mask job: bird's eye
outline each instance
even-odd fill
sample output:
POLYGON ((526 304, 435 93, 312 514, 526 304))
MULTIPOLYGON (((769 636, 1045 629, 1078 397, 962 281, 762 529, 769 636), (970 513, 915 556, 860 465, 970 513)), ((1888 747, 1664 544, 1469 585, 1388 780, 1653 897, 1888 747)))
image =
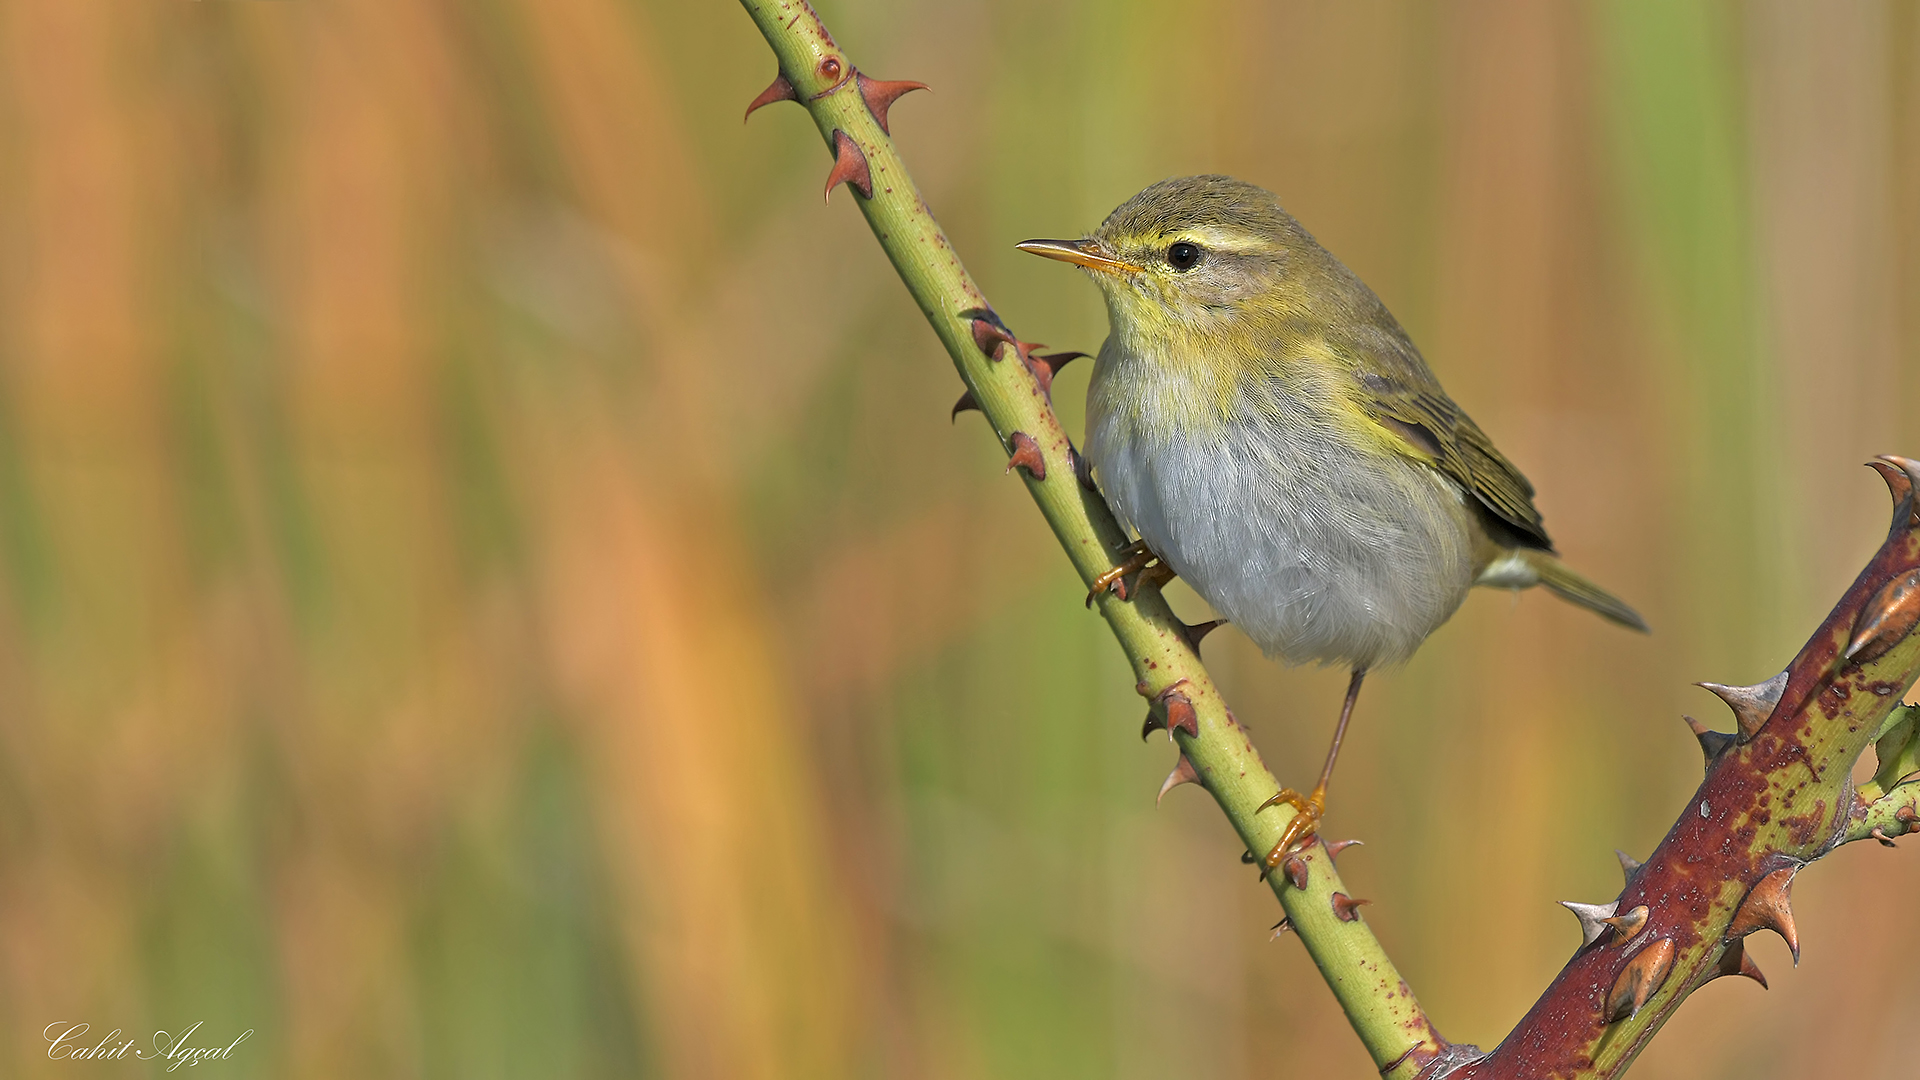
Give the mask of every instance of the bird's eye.
POLYGON ((1169 248, 1167 254, 1168 261, 1173 268, 1179 271, 1189 270, 1199 262, 1202 248, 1192 243, 1183 241, 1172 244, 1169 248))

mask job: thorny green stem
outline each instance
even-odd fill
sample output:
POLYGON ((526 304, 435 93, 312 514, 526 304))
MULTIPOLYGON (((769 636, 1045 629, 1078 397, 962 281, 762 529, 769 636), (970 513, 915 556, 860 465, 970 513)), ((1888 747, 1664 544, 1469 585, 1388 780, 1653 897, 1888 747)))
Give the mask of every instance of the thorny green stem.
MULTIPOLYGON (((1630 867, 1626 887, 1570 962, 1514 1031, 1489 1055, 1442 1040, 1347 895, 1327 848, 1316 840, 1268 879, 1291 923, 1383 1075, 1401 1080, 1478 1077, 1612 1077, 1623 1071, 1689 993, 1722 974, 1758 975, 1744 956, 1742 937, 1756 927, 1794 933, 1785 889, 1794 872, 1847 841, 1897 837, 1920 829, 1920 708, 1890 715, 1920 668, 1920 513, 1914 508, 1920 463, 1885 457, 1875 464, 1895 494, 1895 525, 1880 551, 1777 683, 1728 690, 1742 721, 1737 735, 1701 735, 1710 760, 1705 781, 1646 865, 1630 867), (1880 765, 1873 780, 1854 791, 1849 770, 1868 745, 1877 743, 1880 765)), ((1080 485, 1076 455, 1050 404, 1048 369, 1000 323, 926 207, 885 130, 886 104, 904 88, 866 82, 803 0, 741 0, 779 58, 780 80, 761 99, 802 102, 836 158, 828 189, 845 181, 882 247, 935 331, 1083 581, 1090 583, 1124 556, 1128 538, 1100 496, 1080 485)), ((1212 794, 1251 853, 1270 850, 1292 816, 1286 806, 1257 812, 1281 788, 1223 702, 1181 624, 1154 587, 1125 598, 1103 593, 1098 604, 1153 708, 1149 722, 1168 727, 1193 778, 1212 794)))
MULTIPOLYGON (((895 147, 863 97, 854 65, 803 0, 742 0, 778 58, 780 72, 807 109, 831 151, 841 132, 864 157, 873 196, 852 195, 882 247, 948 352, 1004 449, 1012 456, 1019 434, 1032 441, 1042 466, 1017 470, 1083 580, 1089 583, 1112 565, 1129 540, 1103 500, 1077 482, 1074 452, 1037 375, 1022 359, 1025 349, 986 338, 988 353, 976 342, 977 315, 992 311, 914 186, 895 147)), ((1281 787, 1221 698, 1184 630, 1156 589, 1145 588, 1126 600, 1104 593, 1098 606, 1131 663, 1140 691, 1163 717, 1172 700, 1180 749, 1250 851, 1265 854, 1278 840, 1292 813, 1286 806, 1255 813, 1281 787), (1192 732, 1177 722, 1186 716, 1177 696, 1183 696, 1194 718, 1192 732)), ((1411 1077, 1446 1048, 1362 917, 1344 920, 1336 910, 1334 895, 1348 893, 1325 847, 1316 842, 1301 852, 1291 876, 1278 870, 1268 879, 1287 916, 1376 1063, 1388 1077, 1411 1077)))

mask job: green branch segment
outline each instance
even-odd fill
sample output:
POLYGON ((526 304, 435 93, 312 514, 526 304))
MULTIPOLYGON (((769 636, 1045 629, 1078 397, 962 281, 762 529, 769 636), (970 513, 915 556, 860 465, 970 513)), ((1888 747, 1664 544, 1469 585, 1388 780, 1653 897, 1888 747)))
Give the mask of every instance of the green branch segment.
MULTIPOLYGON (((834 158, 827 191, 844 182, 911 294, 954 361, 972 402, 981 409, 1084 583, 1113 566, 1129 539, 1099 495, 1080 482, 1080 461, 1049 400, 1052 368, 1000 322, 924 203, 887 132, 887 107, 912 84, 878 82, 860 74, 808 5, 797 0, 742 0, 779 60, 779 76, 753 107, 787 99, 804 104, 834 158)), ((1203 668, 1189 631, 1150 586, 1128 598, 1102 593, 1099 607, 1125 653, 1153 714, 1149 724, 1171 730, 1191 776, 1214 796, 1250 852, 1266 852, 1277 842, 1293 811, 1284 805, 1257 812, 1280 788, 1203 668)), ((1390 1077, 1411 1077, 1449 1052, 1352 902, 1325 846, 1315 842, 1269 879, 1288 918, 1378 1066, 1390 1077)))

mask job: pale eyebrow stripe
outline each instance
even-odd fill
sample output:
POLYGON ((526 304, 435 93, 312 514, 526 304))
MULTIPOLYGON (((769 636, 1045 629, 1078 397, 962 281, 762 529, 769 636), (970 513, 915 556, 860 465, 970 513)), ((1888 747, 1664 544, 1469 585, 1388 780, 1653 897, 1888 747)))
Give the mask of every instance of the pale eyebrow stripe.
POLYGON ((1268 250, 1271 246, 1261 239, 1249 236, 1243 232, 1237 232, 1215 226, 1203 226, 1183 230, 1169 239, 1171 243, 1184 239, 1214 251, 1232 254, 1268 250))

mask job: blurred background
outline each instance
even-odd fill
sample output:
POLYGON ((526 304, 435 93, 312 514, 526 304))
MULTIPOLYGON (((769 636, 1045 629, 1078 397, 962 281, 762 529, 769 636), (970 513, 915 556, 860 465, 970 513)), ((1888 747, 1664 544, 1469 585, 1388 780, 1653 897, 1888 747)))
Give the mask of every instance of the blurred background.
MULTIPOLYGON (((726 0, 23 1, 0 7, 0 1015, 0 1074, 24 1077, 159 1073, 130 1063, 47 1061, 43 1028, 58 1021, 240 1044, 218 1075, 290 1077, 1252 1077, 1373 1073, 1296 939, 1266 940, 1278 908, 1199 789, 1152 801, 1174 751, 1137 738, 1142 710, 1120 655, 977 415, 947 418, 961 385, 843 191, 821 208, 827 154, 793 105, 739 118, 775 66, 749 19, 726 0)), ((1541 594, 1478 593, 1407 667, 1369 680, 1326 831, 1367 841, 1342 860, 1376 930, 1448 1037, 1494 1044, 1575 948, 1576 922, 1552 902, 1612 897, 1616 846, 1644 858, 1698 781, 1700 756, 1679 714, 1732 721, 1693 680, 1759 681, 1786 662, 1883 536, 1890 505, 1866 457, 1920 451, 1920 13, 1911 3, 1426 3, 822 0, 825 20, 868 73, 933 84, 895 107, 893 129, 930 203, 1001 313, 1026 338, 1093 352, 1106 320, 1090 283, 1011 245, 1090 229, 1137 188, 1168 175, 1223 170, 1268 187, 1387 300, 1460 402, 1532 478, 1561 551, 1645 612, 1657 633, 1634 637, 1541 594)), ((1805 962, 1765 935, 1752 948, 1774 989, 1727 979, 1689 1001, 1636 1067, 1641 1078, 1913 1075, 1920 842, 1842 849, 1795 885, 1805 962)), ((1317 766, 1345 673, 1281 669, 1228 630, 1208 641, 1208 661, 1282 779, 1303 783, 1317 766)), ((1077 434, 1086 364, 1055 389, 1077 434)))

